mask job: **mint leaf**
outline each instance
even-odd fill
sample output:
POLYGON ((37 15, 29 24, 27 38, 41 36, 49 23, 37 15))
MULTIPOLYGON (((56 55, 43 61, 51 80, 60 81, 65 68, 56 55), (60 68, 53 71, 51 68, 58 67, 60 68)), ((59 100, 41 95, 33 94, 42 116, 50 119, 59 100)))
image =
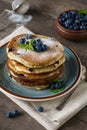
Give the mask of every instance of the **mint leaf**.
POLYGON ((79 10, 78 12, 82 14, 86 14, 85 15, 87 14, 87 10, 79 10))
POLYGON ((55 82, 63 82, 61 78, 59 80, 58 78, 53 81, 55 82))
POLYGON ((62 87, 58 89, 50 89, 51 92, 56 93, 57 93, 65 89, 64 85, 63 87, 62 87))
POLYGON ((19 47, 24 48, 25 48, 25 44, 21 44, 20 42, 19 47))
POLYGON ((33 39, 30 41, 28 42, 30 43, 22 44, 20 42, 19 47, 20 47, 26 50, 27 51, 29 49, 33 51, 34 51, 33 45, 34 41, 34 39, 33 39))
POLYGON ((50 86, 50 91, 54 93, 57 93, 65 89, 65 86, 63 82, 62 78, 55 78, 57 79, 53 80, 53 82, 50 86), (57 84, 58 83, 60 84, 57 84), (58 86, 57 87, 57 85, 58 85, 58 86))
POLYGON ((33 50, 34 51, 33 45, 34 41, 34 39, 32 39, 29 43, 29 49, 33 50))

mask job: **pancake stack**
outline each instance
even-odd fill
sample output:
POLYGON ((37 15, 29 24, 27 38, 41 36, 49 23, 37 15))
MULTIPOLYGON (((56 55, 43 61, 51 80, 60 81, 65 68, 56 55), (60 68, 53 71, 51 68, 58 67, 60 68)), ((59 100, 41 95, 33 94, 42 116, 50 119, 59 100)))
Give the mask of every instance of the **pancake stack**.
POLYGON ((32 34, 33 35, 28 34, 21 34, 23 35, 18 35, 15 37, 8 43, 6 53, 7 51, 7 70, 10 77, 18 83, 24 86, 31 88, 40 89, 44 89, 48 88, 53 81, 54 79, 59 78, 63 75, 64 70, 64 66, 65 58, 64 49, 61 43, 59 43, 56 39, 48 37, 42 35, 32 34), (43 51, 35 51, 34 47, 34 43, 36 45, 35 41, 39 41, 46 46, 46 49, 43 51), (31 44, 32 43, 32 47, 30 48, 29 49, 28 45, 31 44), (28 48, 25 48, 25 44, 26 45, 27 45, 26 47, 28 48), (33 42, 31 42, 32 40, 33 42), (32 48, 33 46, 33 50, 32 48), (27 38, 26 36, 27 35, 27 38), (39 39, 41 40, 38 40, 39 39))

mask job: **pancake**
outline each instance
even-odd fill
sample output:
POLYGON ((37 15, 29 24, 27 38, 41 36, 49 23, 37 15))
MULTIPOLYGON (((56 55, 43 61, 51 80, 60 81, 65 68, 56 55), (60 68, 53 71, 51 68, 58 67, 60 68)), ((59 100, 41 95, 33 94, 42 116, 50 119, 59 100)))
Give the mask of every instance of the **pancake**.
POLYGON ((14 37, 9 43, 7 47, 7 54, 9 58, 9 59, 14 60, 15 60, 20 63, 27 67, 35 68, 47 66, 52 64, 60 59, 64 53, 64 49, 62 45, 56 40, 53 38, 43 36, 39 35, 33 35, 34 38, 41 38, 42 42, 46 44, 48 46, 48 50, 44 52, 40 52, 38 53, 34 51, 30 50, 27 50, 27 51, 24 49, 19 47, 19 41, 21 37, 25 37, 25 35, 21 35, 14 37))
MULTIPOLYGON (((34 34, 33 33, 31 38, 26 38, 26 34, 21 34, 23 35, 18 35, 11 40, 7 46, 6 53, 7 51, 7 61, 6 66, 7 64, 7 69, 8 73, 12 78, 14 80, 18 83, 27 87, 31 88, 40 89, 44 89, 48 88, 53 81, 53 80, 57 78, 61 78, 63 74, 64 70, 65 57, 63 45, 58 41, 54 38, 49 37, 41 35, 34 34), (32 40, 35 42, 35 39, 38 38, 40 39, 42 43, 40 43, 44 45, 48 48, 44 51, 42 51, 36 52, 38 51, 33 50, 30 48, 27 49, 23 47, 19 46, 20 44, 20 40, 23 39, 30 44, 31 44, 32 40)), ((23 43, 21 43, 21 45, 27 44, 25 42, 23 43)), ((37 44, 36 43, 32 43, 35 44, 37 44)))
POLYGON ((57 69, 57 68, 65 62, 65 58, 64 54, 61 58, 61 60, 60 58, 58 62, 57 60, 54 64, 44 67, 40 68, 42 67, 38 68, 31 68, 27 67, 22 64, 17 62, 18 61, 10 60, 8 57, 8 63, 10 64, 11 68, 13 68, 14 71, 19 73, 20 75, 21 72, 28 73, 33 73, 34 74, 39 73, 43 73, 50 72, 57 69))
POLYGON ((40 79, 38 78, 34 79, 36 78, 31 79, 29 78, 25 78, 27 77, 21 74, 15 74, 13 71, 8 68, 6 69, 9 69, 8 71, 10 75, 10 77, 20 84, 24 85, 30 88, 30 87, 33 88, 40 89, 47 88, 48 88, 52 81, 57 78, 59 77, 60 79, 61 75, 62 77, 64 66, 62 65, 60 66, 58 71, 56 71, 56 73, 47 77, 41 78, 40 79), (43 88, 42 87, 43 85, 43 88))
POLYGON ((34 74, 29 74, 31 73, 27 74, 29 73, 20 72, 20 73, 14 70, 14 67, 12 66, 8 63, 7 65, 8 71, 10 71, 14 73, 14 75, 15 75, 20 78, 23 79, 32 80, 43 79, 48 78, 56 74, 57 72, 57 74, 61 72, 61 68, 63 68, 64 65, 62 65, 54 71, 44 73, 34 74), (62 66, 63 67, 61 67, 61 66, 62 66))

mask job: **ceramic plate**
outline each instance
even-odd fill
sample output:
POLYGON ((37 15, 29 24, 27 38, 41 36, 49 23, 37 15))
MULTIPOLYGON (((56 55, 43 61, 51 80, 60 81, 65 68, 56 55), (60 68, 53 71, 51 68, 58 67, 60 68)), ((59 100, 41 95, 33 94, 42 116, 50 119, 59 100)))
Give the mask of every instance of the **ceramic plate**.
POLYGON ((60 92, 56 93, 51 92, 50 89, 40 90, 36 90, 22 86, 17 83, 10 78, 7 73, 6 66, 6 58, 7 60, 6 53, 6 46, 5 46, 1 48, 0 49, 0 82, 1 90, 8 94, 10 94, 10 95, 20 99, 32 101, 39 101, 50 100, 56 98, 57 98, 66 94, 69 92, 76 86, 80 79, 81 73, 81 65, 80 61, 78 57, 74 51, 68 47, 64 45, 65 55, 66 53, 66 59, 64 71, 63 78, 62 76, 65 85, 65 89, 60 92))

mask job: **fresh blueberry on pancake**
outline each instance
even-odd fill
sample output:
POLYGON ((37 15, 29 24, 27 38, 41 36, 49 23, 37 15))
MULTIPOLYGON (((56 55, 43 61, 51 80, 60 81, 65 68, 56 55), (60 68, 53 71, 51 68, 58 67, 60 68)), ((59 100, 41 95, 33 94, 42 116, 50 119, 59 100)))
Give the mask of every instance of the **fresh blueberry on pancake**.
POLYGON ((23 44, 25 43, 25 38, 20 38, 20 43, 23 44))
POLYGON ((31 39, 32 38, 32 34, 26 34, 25 37, 27 39, 31 39))

